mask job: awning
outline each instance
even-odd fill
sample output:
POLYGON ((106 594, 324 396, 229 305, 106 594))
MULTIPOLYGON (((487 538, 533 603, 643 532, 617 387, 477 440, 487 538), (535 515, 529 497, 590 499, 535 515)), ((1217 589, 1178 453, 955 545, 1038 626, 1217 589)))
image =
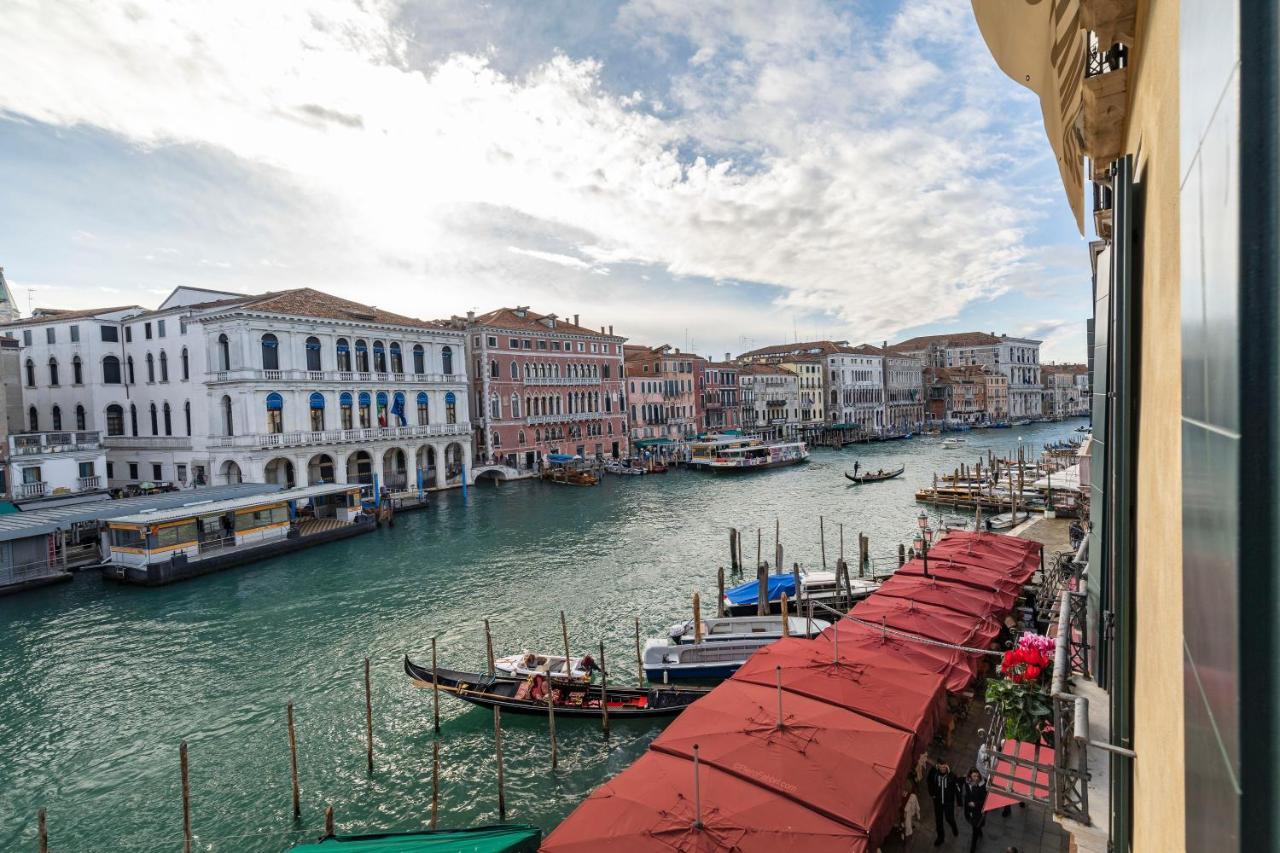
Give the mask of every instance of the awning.
POLYGON ((876 589, 877 596, 907 599, 940 607, 956 612, 982 617, 993 618, 1009 610, 1015 602, 1005 595, 995 591, 983 590, 950 582, 934 577, 927 578, 920 575, 895 574, 876 589))
POLYGON ((858 603, 850 612, 853 617, 931 639, 962 646, 984 648, 990 646, 999 632, 1000 626, 993 618, 962 614, 938 606, 907 599, 873 595, 858 603))
MULTIPOLYGON (((779 692, 776 688, 731 679, 681 713, 652 743, 651 750, 692 760, 694 744, 698 746, 700 763, 746 779, 778 796, 810 807, 811 811, 877 838, 886 838, 898 813, 902 783, 915 756, 912 734, 870 719, 849 709, 783 691, 780 699, 783 728, 779 728, 779 692)), ((703 795, 704 805, 719 804, 703 795)))
POLYGON ((768 788, 702 763, 699 770, 701 815, 694 810, 692 761, 650 750, 623 773, 598 788, 542 843, 542 853, 600 853, 603 849, 635 853, 671 853, 675 851, 776 851, 780 853, 866 853, 870 848, 866 834, 822 816, 768 788), (700 817, 702 827, 693 826, 700 817))
POLYGON ((662 437, 660 438, 647 438, 635 440, 631 442, 632 447, 643 448, 649 447, 670 445, 674 443, 670 438, 662 437))
POLYGON ((1034 3, 1005 0, 972 0, 972 6, 981 33, 998 66, 1013 80, 1036 93, 1040 101, 1045 131, 1056 158, 1066 194, 1080 231, 1084 234, 1083 217, 1084 175, 1080 129, 1082 125, 1084 60, 1085 43, 1080 18, 1079 0, 1054 0, 1034 3))
POLYGON ((833 634, 839 633, 839 659, 861 660, 863 650, 894 655, 913 667, 941 676, 948 692, 959 692, 970 686, 976 677, 977 663, 974 655, 949 648, 920 642, 865 626, 843 618, 835 625, 827 629, 813 642, 822 644, 827 654, 834 655, 833 634))
POLYGON ((834 659, 832 645, 789 636, 756 651, 733 676, 733 681, 744 681, 769 687, 776 685, 780 666, 782 683, 785 691, 843 707, 885 724, 913 734, 916 739, 916 750, 921 751, 928 745, 945 711, 945 690, 943 676, 913 666, 910 662, 890 653, 867 648, 850 655, 842 648, 839 662, 834 659))
MULTIPOLYGON (((943 555, 936 555, 931 547, 928 562, 928 575, 935 578, 957 584, 966 585, 978 590, 993 592, 1001 596, 1007 603, 1007 609, 1011 609, 1021 592, 1023 582, 1011 579, 1005 570, 950 559, 943 555)), ((925 576, 924 563, 919 557, 900 566, 896 574, 900 576, 925 576)))

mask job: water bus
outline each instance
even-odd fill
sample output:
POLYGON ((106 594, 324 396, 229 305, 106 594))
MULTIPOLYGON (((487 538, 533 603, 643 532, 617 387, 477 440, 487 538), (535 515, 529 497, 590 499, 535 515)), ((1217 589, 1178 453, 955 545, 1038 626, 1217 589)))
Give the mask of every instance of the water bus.
POLYGON ((704 440, 690 443, 688 463, 690 467, 716 471, 737 471, 758 470, 807 462, 810 454, 804 441, 780 442, 767 442, 755 437, 727 436, 715 436, 704 440))

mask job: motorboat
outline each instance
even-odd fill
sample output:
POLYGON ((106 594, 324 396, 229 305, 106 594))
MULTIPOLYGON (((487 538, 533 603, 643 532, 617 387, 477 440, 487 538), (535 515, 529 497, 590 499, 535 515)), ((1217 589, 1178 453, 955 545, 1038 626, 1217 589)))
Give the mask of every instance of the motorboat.
POLYGON ((989 529, 994 531, 1010 529, 1027 520, 1031 517, 1029 513, 1021 510, 1016 513, 1010 512, 1006 512, 991 516, 986 523, 989 529))
MULTIPOLYGON (((781 618, 777 616, 751 616, 717 617, 702 619, 701 637, 704 642, 736 641, 749 639, 772 640, 783 636, 781 618)), ((814 636, 829 627, 829 622, 819 619, 810 620, 803 616, 788 615, 788 633, 793 636, 814 636)), ((671 626, 668 633, 671 642, 679 644, 694 643, 696 634, 693 619, 671 626)))
POLYGON ((808 461, 810 454, 804 441, 777 442, 765 442, 756 437, 719 436, 689 444, 689 467, 725 472, 759 470, 796 464, 808 461))
MULTIPOLYGON (((800 595, 796 593, 795 573, 768 575, 768 613, 780 613, 782 594, 786 594, 794 611, 799 614, 807 601, 839 609, 847 603, 848 595, 843 583, 835 571, 800 569, 800 595)), ((724 598, 725 612, 732 616, 748 616, 758 614, 759 580, 751 580, 726 591, 724 598)), ((852 572, 849 581, 854 603, 870 595, 880 584, 873 578, 853 577, 852 572)))
POLYGON ((710 641, 674 644, 661 640, 649 640, 646 644, 643 655, 643 663, 646 679, 652 682, 664 682, 687 680, 716 680, 728 678, 757 650, 771 643, 773 639, 754 639, 752 640, 710 641))
POLYGON ((963 447, 966 443, 966 438, 950 437, 943 440, 941 447, 944 449, 958 449, 963 447))
POLYGON ((589 681, 596 666, 594 661, 590 656, 570 658, 571 669, 567 676, 565 672, 565 659, 563 655, 547 655, 526 651, 494 659, 494 668, 501 673, 518 677, 524 677, 536 674, 548 675, 558 680, 589 681))

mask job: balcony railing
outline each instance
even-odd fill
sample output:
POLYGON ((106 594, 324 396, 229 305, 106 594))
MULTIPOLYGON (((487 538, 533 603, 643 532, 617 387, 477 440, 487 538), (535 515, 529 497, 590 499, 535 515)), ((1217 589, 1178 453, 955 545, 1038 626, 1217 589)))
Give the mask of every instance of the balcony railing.
POLYGON ((548 415, 540 415, 530 416, 527 420, 528 424, 533 425, 602 419, 622 414, 616 413, 593 412, 595 413, 582 412, 584 413, 571 413, 548 415))
POLYGON ((102 478, 98 475, 92 475, 94 476, 80 477, 77 480, 77 485, 79 490, 84 491, 94 490, 102 488, 102 478))
POLYGON ((215 371, 211 376, 211 384, 248 381, 275 382, 293 382, 378 383, 382 384, 397 383, 446 383, 465 384, 465 376, 461 374, 382 372, 323 370, 318 371, 298 369, 264 370, 249 368, 242 368, 226 371, 215 371))
POLYGON ((104 436, 101 443, 107 448, 130 449, 162 449, 166 450, 181 449, 189 449, 192 445, 192 438, 185 436, 104 436))
POLYGON ((48 492, 48 483, 43 481, 36 482, 26 482, 17 484, 17 497, 20 499, 27 498, 44 497, 48 492))
POLYGON ((526 377, 522 380, 526 385, 549 386, 564 385, 566 386, 597 385, 601 384, 602 379, 598 377, 526 377))
POLYGON ((468 422, 453 424, 409 425, 400 427, 275 433, 226 436, 213 436, 208 439, 208 446, 215 449, 232 448, 247 448, 264 449, 297 446, 308 446, 407 438, 458 436, 468 436, 472 429, 468 422))
POLYGON ((36 455, 53 453, 97 450, 101 446, 100 435, 97 431, 71 431, 63 432, 20 434, 11 436, 12 455, 36 455))

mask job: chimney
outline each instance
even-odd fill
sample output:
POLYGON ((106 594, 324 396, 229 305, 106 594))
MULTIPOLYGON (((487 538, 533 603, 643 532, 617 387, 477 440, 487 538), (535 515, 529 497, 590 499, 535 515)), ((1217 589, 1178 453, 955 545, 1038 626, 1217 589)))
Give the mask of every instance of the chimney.
POLYGON ((580 324, 579 323, 579 314, 575 313, 573 316, 573 322, 575 326, 580 324))
POLYGON ((726 363, 730 362, 731 358, 731 354, 727 351, 724 355, 724 360, 726 363))
POLYGON ((605 335, 605 327, 603 324, 600 328, 600 331, 601 335, 605 335))
POLYGON ((608 332, 610 336, 613 336, 613 326, 609 324, 608 328, 608 332))
POLYGON ((469 323, 473 323, 475 319, 475 314, 474 310, 468 310, 467 315, 467 319, 469 323))

